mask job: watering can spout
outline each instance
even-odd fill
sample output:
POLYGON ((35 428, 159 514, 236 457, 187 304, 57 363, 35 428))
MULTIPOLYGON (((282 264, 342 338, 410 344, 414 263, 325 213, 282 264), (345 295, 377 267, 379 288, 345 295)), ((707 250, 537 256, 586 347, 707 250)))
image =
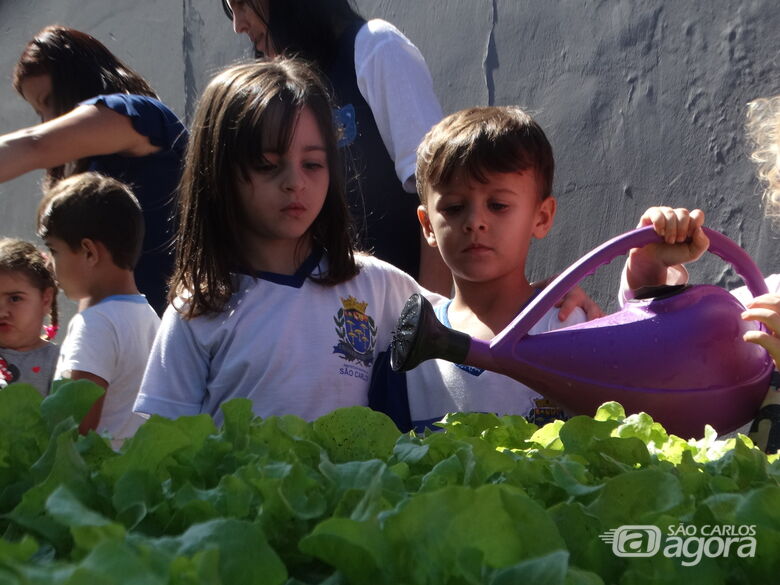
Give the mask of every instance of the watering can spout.
POLYGON ((415 293, 406 301, 393 336, 391 351, 391 368, 396 371, 409 371, 425 360, 438 358, 457 363, 461 363, 466 359, 471 341, 470 335, 448 328, 439 321, 430 302, 419 293, 415 293))

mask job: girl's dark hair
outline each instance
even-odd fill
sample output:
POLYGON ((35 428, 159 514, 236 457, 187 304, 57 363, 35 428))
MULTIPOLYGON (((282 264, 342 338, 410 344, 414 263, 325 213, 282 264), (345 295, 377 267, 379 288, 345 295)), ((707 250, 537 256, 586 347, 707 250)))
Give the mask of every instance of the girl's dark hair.
MULTIPOLYGON (((13 86, 21 95, 21 86, 27 78, 42 75, 49 75, 52 83, 51 105, 56 116, 62 115, 74 109, 81 101, 103 94, 123 93, 143 95, 156 98, 156 94, 144 79, 121 61, 99 41, 90 35, 68 27, 55 25, 45 27, 26 45, 13 71, 13 86)), ((46 171, 50 184, 63 177, 87 170, 87 162, 82 160, 46 171)))
POLYGON ((49 263, 42 253, 32 244, 23 240, 12 238, 0 238, 0 272, 21 273, 27 278, 32 286, 38 289, 43 293, 49 288, 53 289, 50 313, 51 326, 46 328, 49 341, 55 337, 58 326, 57 287, 53 272, 49 263))
MULTIPOLYGON (((247 3, 265 23, 269 29, 271 41, 276 52, 290 56, 298 56, 318 65, 322 70, 326 70, 336 56, 338 36, 346 25, 363 19, 351 5, 349 0, 268 0, 270 14, 265 14, 261 7, 261 0, 241 0, 247 3)), ((226 13, 232 20, 232 12, 227 0, 221 0, 226 13)))
POLYGON ((169 294, 171 302, 180 295, 188 302, 182 311, 186 318, 221 311, 235 290, 234 272, 252 265, 242 246, 239 232, 243 222, 237 182, 240 173, 245 173, 262 161, 264 152, 287 152, 300 110, 307 107, 313 113, 325 143, 330 181, 323 207, 309 229, 312 244, 327 251, 328 271, 317 282, 328 285, 344 282, 357 274, 342 175, 329 96, 322 82, 309 66, 301 61, 280 58, 230 67, 215 77, 206 88, 196 108, 179 191, 179 223, 176 238, 176 261, 169 294))

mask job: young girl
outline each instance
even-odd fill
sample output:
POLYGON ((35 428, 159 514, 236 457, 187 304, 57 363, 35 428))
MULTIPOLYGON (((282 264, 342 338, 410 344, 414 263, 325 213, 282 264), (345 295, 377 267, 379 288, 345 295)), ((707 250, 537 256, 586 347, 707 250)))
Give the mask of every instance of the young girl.
POLYGON ((56 365, 59 347, 51 343, 58 328, 55 279, 43 255, 29 242, 3 237, 0 241, 0 389, 14 382, 31 384, 44 396, 48 394, 56 365), (52 323, 44 328, 44 320, 48 314, 52 323), (45 329, 45 339, 41 336, 45 329))
MULTIPOLYGON (((758 176, 765 183, 764 200, 766 215, 775 222, 775 228, 780 225, 780 94, 772 97, 757 99, 748 104, 748 119, 747 126, 748 134, 756 147, 751 156, 758 166, 758 176)), ((734 292, 746 305, 748 309, 743 317, 752 320, 758 320, 768 327, 769 333, 754 331, 748 335, 747 340, 761 345, 767 349, 780 370, 780 291, 780 275, 774 273, 766 278, 769 293, 751 300, 745 287, 734 292)))
POLYGON ((36 169, 46 169, 48 187, 62 178, 88 170, 98 172, 131 185, 142 206, 146 228, 143 253, 135 272, 138 287, 160 314, 166 305, 166 283, 171 273, 172 256, 168 248, 172 237, 173 193, 178 182, 186 135, 186 131, 174 113, 158 100, 156 94, 145 80, 121 61, 96 39, 80 31, 60 26, 49 26, 40 31, 25 47, 13 72, 13 86, 40 116, 41 124, 0 136, 0 183, 36 169))
POLYGON ((171 282, 171 304, 166 311, 148 363, 135 411, 172 417, 206 412, 220 420, 219 404, 234 397, 250 397, 257 415, 295 414, 311 420, 338 407, 367 404, 367 390, 377 350, 388 347, 395 322, 407 297, 418 288, 410 276, 377 259, 355 254, 351 240, 330 101, 322 83, 307 65, 293 60, 279 59, 231 67, 211 80, 196 109, 181 185, 175 273, 171 282))

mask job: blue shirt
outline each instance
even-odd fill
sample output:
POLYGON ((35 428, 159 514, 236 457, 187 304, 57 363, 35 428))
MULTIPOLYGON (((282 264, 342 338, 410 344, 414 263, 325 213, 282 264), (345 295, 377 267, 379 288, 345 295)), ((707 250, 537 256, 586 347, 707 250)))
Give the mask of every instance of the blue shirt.
POLYGON ((159 147, 158 151, 147 156, 133 157, 114 154, 91 157, 89 170, 117 179, 130 186, 142 206, 145 225, 145 233, 141 257, 135 270, 136 285, 159 315, 163 312, 166 305, 167 282, 171 274, 173 263, 173 253, 172 242, 174 233, 175 193, 181 174, 183 156, 188 136, 186 129, 176 115, 166 106, 156 99, 146 96, 127 94, 98 95, 84 101, 80 105, 100 104, 118 113, 129 117, 135 130, 140 134, 147 137, 152 145, 159 147))

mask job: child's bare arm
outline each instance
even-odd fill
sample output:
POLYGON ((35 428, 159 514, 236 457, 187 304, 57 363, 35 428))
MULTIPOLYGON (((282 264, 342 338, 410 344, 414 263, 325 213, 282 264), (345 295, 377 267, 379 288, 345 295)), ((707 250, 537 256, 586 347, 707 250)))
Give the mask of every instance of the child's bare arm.
MULTIPOLYGON (((79 433, 83 435, 87 434, 89 430, 97 430, 98 425, 102 414, 102 410, 106 394, 105 392, 93 405, 89 412, 82 420, 79 426, 79 433)), ((70 379, 75 380, 86 379, 104 388, 107 392, 109 384, 105 379, 89 372, 78 370, 74 370, 70 372, 70 379)))
POLYGON ((651 207, 643 214, 637 227, 642 227, 652 225, 657 233, 664 237, 664 241, 633 249, 629 254, 626 270, 627 283, 631 289, 664 284, 674 284, 677 279, 685 274, 682 264, 696 260, 708 249, 709 241, 701 228, 704 218, 703 212, 697 209, 690 212, 685 208, 651 207))

